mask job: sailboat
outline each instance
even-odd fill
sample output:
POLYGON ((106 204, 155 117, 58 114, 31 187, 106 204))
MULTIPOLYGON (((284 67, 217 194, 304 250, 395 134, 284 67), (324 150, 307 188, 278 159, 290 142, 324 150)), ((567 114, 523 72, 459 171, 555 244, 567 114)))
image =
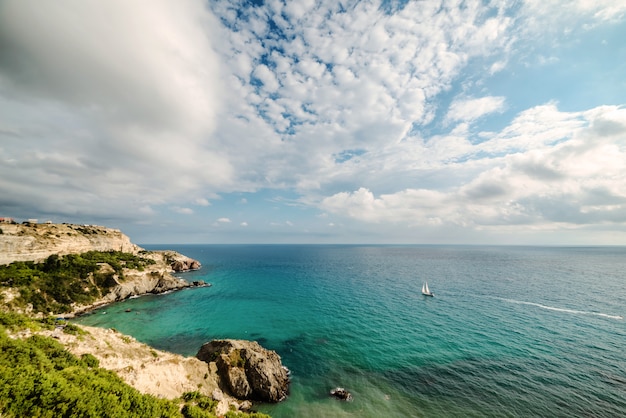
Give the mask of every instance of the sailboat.
POLYGON ((427 282, 424 282, 423 286, 422 287, 422 293, 423 295, 433 297, 434 295, 434 293, 430 291, 429 287, 428 286, 427 282))

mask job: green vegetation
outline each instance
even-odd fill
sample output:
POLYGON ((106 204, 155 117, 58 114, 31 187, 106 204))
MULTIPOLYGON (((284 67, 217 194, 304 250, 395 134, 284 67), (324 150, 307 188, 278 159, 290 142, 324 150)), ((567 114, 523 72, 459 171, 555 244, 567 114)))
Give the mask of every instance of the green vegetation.
POLYGON ((245 359, 241 357, 241 351, 237 349, 235 349, 230 353, 229 358, 231 366, 235 367, 242 368, 245 366, 245 359))
MULTIPOLYGON (((177 403, 142 394, 126 384, 114 373, 97 367, 98 360, 89 354, 79 359, 67 351, 55 339, 34 335, 25 340, 8 338, 5 328, 0 327, 0 415, 8 417, 103 417, 181 417, 177 403)), ((15 328, 15 317, 4 317, 0 320, 8 318, 15 328)), ((33 320, 25 318, 21 322, 33 324, 33 320)))
MULTIPOLYGON (((58 342, 51 338, 34 335, 25 340, 8 337, 7 330, 15 332, 25 328, 34 329, 46 328, 56 321, 52 319, 37 320, 20 314, 0 312, 0 416, 4 418, 24 417, 138 417, 215 418, 216 401, 198 392, 187 392, 178 400, 166 400, 143 394, 126 384, 114 373, 98 367, 99 361, 91 354, 84 354, 80 359, 70 353, 58 342)), ((264 414, 255 413, 249 414, 229 410, 226 417, 270 418, 264 414)))
POLYGON ((11 301, 8 307, 25 309, 30 304, 34 312, 55 313, 61 313, 71 311, 71 303, 89 304, 105 294, 108 289, 116 285, 115 276, 120 280, 124 279, 123 268, 142 270, 146 266, 155 262, 150 259, 117 251, 103 252, 91 251, 78 255, 71 254, 61 257, 57 255, 51 255, 43 263, 25 262, 14 262, 8 265, 0 266, 0 288, 4 287, 15 288, 18 292, 18 297, 11 301), (100 268, 107 265, 112 268, 100 268))

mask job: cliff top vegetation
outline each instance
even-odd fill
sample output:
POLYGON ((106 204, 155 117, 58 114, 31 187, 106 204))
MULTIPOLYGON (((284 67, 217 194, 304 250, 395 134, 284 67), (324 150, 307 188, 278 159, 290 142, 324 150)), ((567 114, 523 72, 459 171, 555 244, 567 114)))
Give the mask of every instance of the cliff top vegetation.
POLYGON ((98 251, 91 251, 81 254, 71 254, 63 256, 51 255, 44 262, 38 263, 30 261, 17 261, 7 265, 0 265, 0 297, 5 306, 15 310, 58 314, 71 311, 73 303, 88 304, 103 296, 112 287, 124 278, 124 269, 133 269, 141 271, 147 266, 156 263, 152 259, 133 254, 116 251, 102 252, 98 251))

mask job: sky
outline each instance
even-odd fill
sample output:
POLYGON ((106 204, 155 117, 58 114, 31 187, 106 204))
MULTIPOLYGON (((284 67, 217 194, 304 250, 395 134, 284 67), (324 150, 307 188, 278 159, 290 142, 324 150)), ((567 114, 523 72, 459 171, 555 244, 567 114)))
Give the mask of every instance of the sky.
POLYGON ((0 0, 0 216, 43 221, 95 224, 121 229, 137 244, 198 243, 328 243, 536 245, 626 245, 626 0, 413 1, 263 0, 55 0, 0 0))

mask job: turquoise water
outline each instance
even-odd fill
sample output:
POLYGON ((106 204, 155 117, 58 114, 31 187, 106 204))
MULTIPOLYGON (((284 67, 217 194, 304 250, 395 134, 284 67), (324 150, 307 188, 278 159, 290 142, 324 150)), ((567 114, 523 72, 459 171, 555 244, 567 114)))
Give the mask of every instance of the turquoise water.
POLYGON ((180 275, 189 280, 205 280, 214 286, 130 300, 109 306, 77 321, 89 325, 113 327, 155 347, 194 356, 201 344, 215 338, 253 339, 278 352, 292 373, 291 395, 286 401, 275 405, 261 405, 258 409, 275 417, 609 417, 626 416, 626 320, 626 248, 453 247, 445 246, 201 245, 195 246, 163 246, 202 261, 203 269, 180 275), (330 388, 342 385, 354 395, 353 402, 341 402, 327 396, 330 388), (427 280, 436 297, 430 299, 419 294, 423 280, 427 280))

